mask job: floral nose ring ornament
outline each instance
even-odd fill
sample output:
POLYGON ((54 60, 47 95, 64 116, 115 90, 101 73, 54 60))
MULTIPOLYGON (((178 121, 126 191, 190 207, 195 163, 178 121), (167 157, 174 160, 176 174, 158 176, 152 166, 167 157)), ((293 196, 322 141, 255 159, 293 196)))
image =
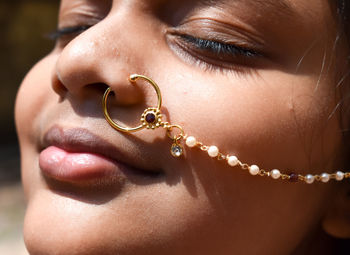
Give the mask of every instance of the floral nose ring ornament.
POLYGON ((178 125, 173 125, 167 122, 163 122, 161 113, 162 99, 160 90, 157 84, 151 79, 143 75, 133 74, 129 76, 129 80, 133 85, 140 79, 144 80, 154 88, 156 92, 158 100, 157 107, 150 107, 144 110, 143 114, 141 116, 139 126, 133 127, 125 127, 112 120, 108 112, 107 105, 108 96, 111 92, 111 88, 108 88, 103 95, 102 105, 105 118, 109 125, 118 131, 129 133, 139 131, 145 128, 149 129, 164 128, 166 131, 167 135, 173 142, 170 151, 174 157, 180 157, 183 153, 182 140, 185 140, 185 144, 190 148, 198 148, 207 153, 209 157, 214 158, 220 161, 226 161, 229 166, 234 167, 238 167, 254 176, 269 177, 276 180, 278 179, 293 182, 301 182, 309 184, 317 182, 326 183, 332 180, 341 181, 350 177, 350 172, 341 171, 339 170, 333 173, 309 174, 299 174, 295 172, 284 173, 277 169, 273 169, 269 171, 260 168, 254 164, 242 163, 235 155, 224 154, 219 151, 218 147, 214 145, 210 146, 205 145, 197 140, 194 136, 190 136, 186 135, 182 127, 178 125))

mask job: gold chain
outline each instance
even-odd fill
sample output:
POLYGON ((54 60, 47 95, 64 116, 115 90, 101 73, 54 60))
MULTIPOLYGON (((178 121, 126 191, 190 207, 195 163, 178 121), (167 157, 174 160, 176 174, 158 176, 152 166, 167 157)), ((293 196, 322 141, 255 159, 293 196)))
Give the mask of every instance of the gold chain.
MULTIPOLYGON (((169 125, 169 124, 165 126, 169 138, 173 139, 174 143, 172 149, 174 145, 182 147, 179 140, 184 139, 187 146, 191 148, 198 148, 202 151, 207 152, 209 156, 217 160, 221 161, 226 160, 229 165, 233 167, 238 166, 243 170, 248 171, 251 175, 255 175, 263 177, 269 177, 273 179, 279 179, 286 180, 292 182, 296 182, 301 181, 310 184, 316 181, 326 183, 330 180, 335 180, 340 181, 344 179, 350 178, 350 172, 339 171, 329 174, 330 173, 315 174, 317 175, 308 174, 304 175, 293 172, 289 173, 282 173, 279 169, 275 169, 268 171, 260 168, 256 165, 252 165, 245 163, 241 162, 237 157, 228 154, 226 155, 220 152, 216 146, 209 146, 205 145, 201 142, 197 141, 195 137, 186 135, 183 130, 181 126, 177 125, 169 125), (169 133, 176 127, 181 131, 179 135, 172 137, 169 133)), ((172 153, 175 157, 181 156, 182 152, 181 150, 181 155, 177 154, 175 155, 172 153)))

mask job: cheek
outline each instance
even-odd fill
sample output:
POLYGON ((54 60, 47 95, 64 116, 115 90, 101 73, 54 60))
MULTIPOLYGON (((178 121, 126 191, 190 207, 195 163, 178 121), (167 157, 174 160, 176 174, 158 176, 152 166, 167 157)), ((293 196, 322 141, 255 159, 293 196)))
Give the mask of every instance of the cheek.
POLYGON ((31 190, 34 185, 35 185, 34 176, 38 171, 32 171, 39 167, 35 164, 37 155, 35 144, 37 144, 38 132, 34 127, 38 124, 40 113, 45 110, 45 103, 49 100, 51 91, 49 84, 50 84, 50 76, 54 63, 54 56, 48 56, 33 67, 23 81, 18 92, 15 107, 15 117, 17 132, 19 139, 21 152, 22 178, 26 194, 28 195, 30 185, 31 190))
POLYGON ((326 168, 331 163, 341 140, 337 115, 328 120, 330 114, 335 106, 334 94, 330 89, 330 83, 322 84, 315 91, 315 84, 317 84, 317 77, 306 77, 286 74, 276 71, 262 71, 259 75, 248 77, 233 76, 232 79, 206 76, 189 77, 185 80, 198 82, 188 85, 180 91, 184 103, 180 107, 170 96, 179 93, 173 90, 167 100, 171 101, 171 113, 175 120, 182 124, 189 135, 193 135, 206 145, 216 145, 224 154, 228 153, 235 155, 245 162, 258 165, 267 169, 279 168, 288 171, 310 171, 314 168, 326 168), (322 151, 322 147, 328 149, 322 151))
POLYGON ((31 125, 38 117, 38 116, 43 109, 45 102, 49 97, 52 92, 50 85, 51 83, 51 75, 54 65, 56 57, 51 55, 42 60, 34 66, 26 76, 22 83, 18 92, 15 107, 16 123, 18 131, 20 137, 25 137, 24 132, 26 135, 30 134, 30 130, 33 125, 31 125))
MULTIPOLYGON (((185 74, 180 78, 189 82, 184 85, 174 88, 167 88, 165 101, 168 105, 172 123, 178 123, 183 126, 187 134, 195 137, 206 145, 216 145, 222 153, 235 155, 244 162, 257 165, 267 170, 277 168, 285 173, 294 172, 302 174, 331 170, 334 153, 339 146, 340 138, 337 118, 327 119, 334 106, 330 83, 321 84, 316 91, 317 77, 295 76, 275 71, 265 71, 255 77, 241 77, 237 76, 221 78, 209 73, 189 76, 190 71, 178 72, 185 74)), ((278 245, 274 244, 272 248, 284 249, 297 243, 303 236, 320 218, 329 197, 330 186, 298 184, 257 176, 252 176, 238 167, 232 168, 223 161, 217 161, 198 149, 186 149, 186 161, 189 165, 184 167, 202 187, 222 225, 217 224, 216 229, 227 229, 226 234, 238 243, 249 245, 246 240, 253 240, 257 247, 267 247, 268 240, 278 240, 278 245), (289 229, 288 233, 276 235, 282 226, 289 229)), ((174 84, 181 84, 178 76, 173 76, 174 84)), ((184 183, 191 183, 191 178, 184 178, 184 183)))

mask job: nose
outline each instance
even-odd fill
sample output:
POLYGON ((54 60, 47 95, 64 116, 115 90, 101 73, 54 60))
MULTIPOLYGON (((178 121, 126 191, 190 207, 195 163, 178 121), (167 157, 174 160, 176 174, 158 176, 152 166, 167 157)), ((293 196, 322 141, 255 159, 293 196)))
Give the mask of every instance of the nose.
POLYGON ((78 36, 67 44, 62 50, 58 57, 52 77, 52 82, 53 90, 63 98, 68 94, 72 97, 83 98, 98 92, 100 93, 108 87, 120 95, 116 103, 120 105, 131 105, 142 101, 143 93, 142 88, 132 85, 128 80, 130 74, 135 73, 142 73, 142 60, 138 56, 137 51, 131 49, 137 49, 139 45, 132 45, 123 39, 131 35, 123 35, 120 23, 117 27, 118 21, 104 20, 78 36))

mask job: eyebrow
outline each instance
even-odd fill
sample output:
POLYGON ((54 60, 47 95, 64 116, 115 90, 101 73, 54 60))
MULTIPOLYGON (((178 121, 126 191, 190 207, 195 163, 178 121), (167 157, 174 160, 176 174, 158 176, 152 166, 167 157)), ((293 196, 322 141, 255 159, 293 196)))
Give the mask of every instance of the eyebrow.
POLYGON ((207 5, 213 5, 222 4, 226 9, 228 5, 239 3, 244 4, 254 9, 260 10, 262 9, 266 10, 270 10, 275 14, 281 16, 285 15, 289 16, 293 16, 297 13, 296 12, 289 0, 201 0, 201 2, 207 5))
POLYGON ((247 2, 252 5, 254 6, 255 4, 256 8, 265 8, 273 10, 275 13, 280 11, 283 13, 281 14, 286 14, 290 15, 295 14, 295 11, 290 2, 285 0, 235 0, 233 1, 238 1, 247 2))

